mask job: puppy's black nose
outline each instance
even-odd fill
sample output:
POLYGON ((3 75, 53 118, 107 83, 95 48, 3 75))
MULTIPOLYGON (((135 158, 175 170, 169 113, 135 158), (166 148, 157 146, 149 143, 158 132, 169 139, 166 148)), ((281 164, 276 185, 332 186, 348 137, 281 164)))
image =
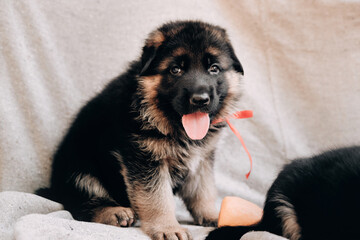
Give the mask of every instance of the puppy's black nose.
POLYGON ((203 107, 209 104, 210 102, 210 98, 208 93, 202 93, 200 94, 193 94, 190 99, 190 103, 193 105, 197 107, 203 107))

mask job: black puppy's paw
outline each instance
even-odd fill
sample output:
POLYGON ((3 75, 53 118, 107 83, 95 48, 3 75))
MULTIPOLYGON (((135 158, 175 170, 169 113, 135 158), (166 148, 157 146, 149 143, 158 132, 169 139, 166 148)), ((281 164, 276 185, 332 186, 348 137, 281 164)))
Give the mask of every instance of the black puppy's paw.
POLYGON ((203 221, 201 225, 205 227, 217 227, 218 223, 218 219, 203 219, 203 221))
POLYGON ((200 225, 206 227, 217 227, 218 223, 218 220, 217 215, 215 216, 209 217, 199 216, 195 216, 194 218, 195 224, 200 225))
POLYGON ((235 231, 234 227, 220 227, 222 228, 218 228, 210 232, 208 236, 207 236, 205 240, 224 240, 222 239, 231 240, 238 240, 242 237, 241 233, 240 235, 235 231))

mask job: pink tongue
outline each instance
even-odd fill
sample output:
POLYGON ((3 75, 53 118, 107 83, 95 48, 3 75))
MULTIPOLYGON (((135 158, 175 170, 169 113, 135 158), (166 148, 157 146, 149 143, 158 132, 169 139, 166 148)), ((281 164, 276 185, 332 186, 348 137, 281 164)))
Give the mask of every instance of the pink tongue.
POLYGON ((206 113, 196 112, 191 114, 183 115, 182 119, 182 123, 184 128, 186 132, 189 137, 190 138, 194 140, 200 140, 204 138, 208 131, 210 123, 209 115, 206 113))

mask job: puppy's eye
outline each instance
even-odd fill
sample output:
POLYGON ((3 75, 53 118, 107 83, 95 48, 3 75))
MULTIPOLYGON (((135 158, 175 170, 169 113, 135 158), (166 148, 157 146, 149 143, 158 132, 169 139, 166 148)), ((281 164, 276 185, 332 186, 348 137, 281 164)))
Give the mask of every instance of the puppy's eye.
POLYGON ((170 69, 170 73, 173 75, 178 75, 182 73, 182 71, 180 67, 178 66, 174 66, 170 69))
POLYGON ((208 70, 210 74, 215 75, 219 73, 220 71, 220 67, 216 64, 212 64, 208 70))

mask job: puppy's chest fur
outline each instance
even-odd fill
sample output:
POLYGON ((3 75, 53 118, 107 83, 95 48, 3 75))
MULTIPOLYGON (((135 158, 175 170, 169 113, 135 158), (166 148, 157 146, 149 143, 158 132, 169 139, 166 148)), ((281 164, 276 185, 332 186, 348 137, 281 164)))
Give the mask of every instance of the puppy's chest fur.
POLYGON ((198 149, 194 148, 194 149, 198 150, 193 152, 188 158, 182 159, 165 159, 170 173, 172 187, 174 192, 177 192, 178 188, 186 181, 189 179, 194 179, 199 175, 199 171, 203 171, 202 167, 204 164, 208 164, 208 160, 204 154, 203 155, 202 149, 198 149))
POLYGON ((202 171, 204 166, 212 166, 213 158, 213 153, 218 133, 209 137, 206 142, 191 143, 185 139, 179 141, 169 138, 161 138, 163 139, 147 137, 149 138, 140 138, 137 142, 141 150, 150 153, 151 157, 151 161, 159 161, 161 165, 165 166, 170 175, 171 184, 175 193, 181 185, 189 178, 196 178, 200 171, 202 171))

